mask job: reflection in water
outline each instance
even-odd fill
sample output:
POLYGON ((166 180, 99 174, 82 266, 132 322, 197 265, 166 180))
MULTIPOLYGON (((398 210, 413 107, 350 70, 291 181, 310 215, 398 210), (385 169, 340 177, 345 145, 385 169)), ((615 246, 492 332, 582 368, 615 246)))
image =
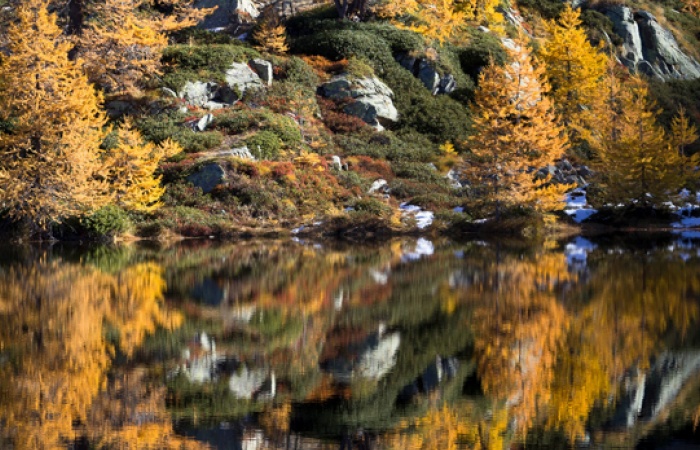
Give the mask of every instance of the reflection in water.
POLYGON ((211 243, 183 244, 161 249, 131 247, 53 253, 0 267, 0 447, 21 448, 325 448, 402 449, 505 448, 519 442, 534 447, 559 443, 633 445, 638 439, 693 438, 693 420, 700 410, 700 335, 697 329, 700 288, 700 259, 693 243, 667 241, 638 250, 578 238, 567 243, 549 243, 534 247, 479 242, 460 244, 405 239, 374 247, 305 246, 291 241, 218 245, 211 243))

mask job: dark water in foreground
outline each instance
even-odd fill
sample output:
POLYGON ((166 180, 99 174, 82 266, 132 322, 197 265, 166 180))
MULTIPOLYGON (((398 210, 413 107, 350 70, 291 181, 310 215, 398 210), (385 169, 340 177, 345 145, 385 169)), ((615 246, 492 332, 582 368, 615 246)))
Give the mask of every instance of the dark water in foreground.
POLYGON ((404 239, 377 246, 332 246, 298 242, 223 244, 200 242, 163 247, 0 249, 0 449, 99 449, 345 449, 568 448, 575 445, 596 448, 683 448, 700 444, 700 433, 694 427, 700 415, 700 242, 688 237, 627 237, 592 240, 579 238, 532 247, 519 243, 473 241, 465 243, 404 239))

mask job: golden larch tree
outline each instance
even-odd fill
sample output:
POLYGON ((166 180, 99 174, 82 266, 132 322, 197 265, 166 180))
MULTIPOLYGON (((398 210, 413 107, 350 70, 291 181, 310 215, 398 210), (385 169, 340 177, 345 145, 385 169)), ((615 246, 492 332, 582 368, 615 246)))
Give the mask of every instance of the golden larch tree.
POLYGON ((465 1, 455 0, 394 0, 392 1, 384 1, 376 7, 377 14, 381 17, 390 20, 395 26, 416 32, 431 40, 436 40, 443 43, 453 37, 461 27, 465 26, 467 21, 482 21, 497 25, 502 22, 502 15, 496 13, 497 0, 469 0, 465 1))
POLYGON ((605 77, 607 62, 607 57, 596 48, 591 45, 587 38, 585 29, 581 27, 580 12, 573 9, 567 4, 557 21, 545 21, 545 27, 549 36, 540 49, 540 56, 546 67, 546 74, 551 85, 552 89, 551 95, 565 125, 572 123, 576 120, 583 106, 590 105, 600 91, 600 83, 605 77))
POLYGON ((607 77, 606 94, 601 96, 583 116, 582 126, 578 128, 594 151, 599 174, 598 180, 602 188, 600 199, 603 203, 617 205, 660 206, 677 194, 684 182, 684 160, 673 147, 674 143, 657 121, 659 113, 655 103, 650 99, 646 83, 640 77, 632 77, 623 83, 611 68, 607 77))
POLYGON ((160 60, 162 51, 168 44, 167 33, 192 26, 214 10, 188 8, 183 0, 170 0, 157 2, 174 10, 175 14, 164 16, 149 10, 143 6, 156 2, 140 0, 107 0, 93 3, 89 7, 91 19, 86 29, 80 37, 79 53, 86 61, 86 68, 91 80, 99 85, 109 93, 119 93, 136 94, 155 75, 159 73, 161 65, 160 60))
POLYGON ((0 119, 11 124, 11 131, 0 134, 0 200, 12 218, 24 221, 34 234, 47 230, 51 223, 58 222, 68 216, 88 212, 104 205, 110 200, 107 183, 101 173, 102 164, 100 147, 106 118, 100 108, 101 98, 94 90, 83 73, 80 61, 71 61, 68 56, 72 44, 61 39, 61 31, 54 16, 47 12, 47 0, 28 0, 17 11, 17 21, 8 29, 9 55, 3 58, 0 73, 3 94, 0 98, 0 119))
POLYGON ((568 145, 566 135, 553 110, 552 101, 545 95, 550 91, 544 76, 544 67, 534 65, 524 41, 521 37, 506 48, 511 60, 502 67, 492 63, 480 73, 479 87, 475 94, 476 112, 473 123, 473 133, 469 141, 472 152, 481 160, 472 172, 476 183, 487 184, 488 198, 495 203, 496 215, 500 214, 502 207, 527 206, 543 212, 563 208, 563 194, 571 186, 549 184, 549 178, 536 178, 535 170, 551 164, 562 156, 568 145))
POLYGON ((289 48, 287 44, 287 35, 286 28, 273 8, 268 7, 264 12, 262 16, 257 23, 252 35, 254 41, 258 50, 279 54, 283 54, 287 52, 289 48))
POLYGON ((154 175, 161 160, 166 157, 172 156, 182 151, 181 147, 169 139, 158 145, 145 141, 139 132, 134 127, 130 119, 126 119, 117 130, 118 145, 107 153, 106 159, 109 170, 109 180, 115 196, 116 204, 126 209, 147 212, 155 210, 161 206, 160 199, 165 191, 161 183, 161 177, 154 175))

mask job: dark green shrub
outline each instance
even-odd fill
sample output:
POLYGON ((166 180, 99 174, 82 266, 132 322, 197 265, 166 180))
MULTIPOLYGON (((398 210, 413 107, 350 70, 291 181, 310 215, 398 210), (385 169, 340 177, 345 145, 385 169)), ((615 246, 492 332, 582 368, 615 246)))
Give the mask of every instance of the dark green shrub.
POLYGON ((582 24, 588 31, 588 35, 594 45, 598 45, 600 41, 605 39, 605 36, 609 37, 612 42, 615 46, 623 45, 623 39, 613 31, 613 22, 606 15, 594 10, 590 9, 582 12, 581 15, 582 24))
POLYGON ((498 37, 491 33, 484 33, 479 31, 475 31, 470 35, 469 46, 455 51, 458 57, 462 70, 473 79, 475 83, 478 81, 478 76, 481 68, 488 65, 492 57, 496 64, 502 65, 505 62, 507 55, 498 37))
POLYGON ((304 61, 300 58, 292 56, 285 63, 282 68, 285 74, 286 81, 296 83, 314 91, 320 82, 318 77, 312 68, 304 61))
POLYGON ((215 123, 216 127, 223 130, 230 134, 239 134, 254 129, 273 132, 287 147, 293 148, 301 144, 302 139, 299 127, 293 119, 287 116, 263 110, 253 110, 243 109, 241 110, 235 110, 216 116, 215 123))
POLYGON ((364 178, 359 174, 351 170, 338 172, 337 171, 336 176, 340 185, 347 189, 359 188, 362 192, 366 191, 370 185, 369 181, 364 178))
POLYGON ((554 19, 558 17, 564 9, 565 3, 558 0, 518 0, 518 7, 537 13, 544 18, 549 19, 554 19))
POLYGON ((277 158, 282 145, 282 141, 274 132, 263 130, 248 138, 245 142, 251 153, 259 160, 273 160, 277 158))
POLYGON ((441 184, 445 182, 445 178, 432 166, 424 163, 406 162, 401 161, 392 163, 392 168, 397 177, 410 179, 425 183, 441 184))
POLYGON ((183 115, 175 111, 149 116, 142 117, 135 124, 142 134, 144 138, 158 144, 170 138, 182 146, 183 150, 188 153, 195 153, 200 152, 217 147, 222 143, 223 137, 220 133, 215 131, 201 132, 195 132, 190 127, 183 125, 183 115))
POLYGON ((162 59, 163 64, 168 68, 176 67, 179 70, 188 70, 197 71, 201 70, 216 71, 224 71, 234 62, 246 62, 250 59, 259 57, 260 55, 257 51, 251 48, 239 45, 199 45, 195 46, 185 45, 175 45, 166 48, 163 52, 162 59))
POLYGON ((404 109, 399 109, 401 116, 400 127, 412 129, 429 137, 433 142, 440 143, 447 141, 455 142, 465 140, 468 136, 468 132, 471 122, 466 107, 448 96, 440 95, 434 96, 413 96, 410 106, 404 109))
POLYGON ((354 212, 361 213, 367 213, 376 216, 388 216, 392 210, 390 206, 375 198, 365 197, 366 198, 359 199, 352 203, 352 207, 354 208, 354 212))
POLYGON ((435 191, 435 187, 432 185, 421 183, 416 181, 396 178, 389 183, 389 188, 392 195, 399 199, 410 199, 416 197, 416 196, 427 195, 435 191))
POLYGON ((114 236, 126 232, 131 226, 131 222, 127 213, 120 208, 114 205, 107 205, 80 219, 80 223, 85 229, 89 233, 94 236, 114 236))
POLYGON ((171 37, 173 41, 179 44, 208 45, 214 44, 237 45, 245 45, 240 41, 227 33, 215 32, 195 27, 190 27, 173 33, 171 37))
POLYGON ((443 193, 431 193, 427 194, 416 196, 411 199, 411 204, 419 206, 422 208, 434 211, 454 208, 460 204, 460 199, 451 195, 443 193))

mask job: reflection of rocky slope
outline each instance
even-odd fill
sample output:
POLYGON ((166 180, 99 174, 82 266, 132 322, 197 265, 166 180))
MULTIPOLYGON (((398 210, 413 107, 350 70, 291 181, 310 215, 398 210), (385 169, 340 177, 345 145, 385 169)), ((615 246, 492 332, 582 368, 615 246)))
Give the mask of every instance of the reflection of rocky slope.
POLYGON ((673 34, 661 26, 654 15, 646 11, 633 12, 629 7, 621 5, 613 5, 605 8, 604 12, 613 21, 615 33, 623 39, 623 52, 620 59, 629 68, 661 80, 684 79, 693 79, 700 78, 700 63, 682 51, 673 34))
POLYGON ((653 421, 659 417, 660 413, 672 404, 685 384, 692 380, 700 374, 700 351, 687 351, 676 353, 666 353, 661 355, 652 366, 648 374, 639 374, 635 380, 629 383, 625 397, 620 402, 614 421, 614 425, 633 426, 640 420, 645 421, 653 421))

